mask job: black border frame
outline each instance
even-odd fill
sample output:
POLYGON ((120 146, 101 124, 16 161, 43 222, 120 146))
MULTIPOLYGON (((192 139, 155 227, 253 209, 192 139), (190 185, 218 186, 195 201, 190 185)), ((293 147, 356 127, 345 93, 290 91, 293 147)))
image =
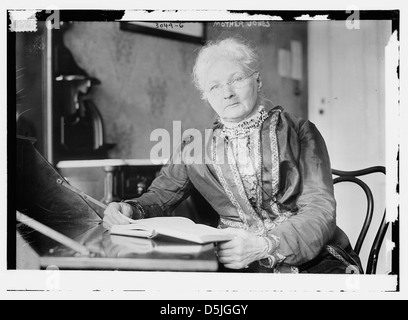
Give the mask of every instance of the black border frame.
MULTIPOLYGON (((7 119, 7 234, 7 248, 6 252, 7 266, 7 270, 15 270, 16 242, 15 230, 16 225, 15 212, 15 197, 17 196, 15 187, 15 167, 16 149, 14 132, 16 132, 15 114, 12 112, 8 112, 7 119)), ((351 14, 343 10, 311 10, 306 9, 302 10, 228 10, 229 13, 246 13, 249 15, 278 15, 282 17, 283 21, 295 21, 294 17, 305 14, 312 16, 325 14, 329 20, 345 20, 351 14)), ((68 10, 64 9, 60 11, 60 21, 119 21, 125 14, 125 10, 68 10)), ((7 47, 7 103, 9 111, 15 109, 15 71, 13 66, 15 65, 15 34, 9 30, 10 22, 9 16, 7 13, 7 33, 6 37, 7 47)), ((400 8, 393 9, 373 10, 361 10, 359 20, 391 20, 392 26, 391 31, 397 31, 397 38, 400 42, 400 8)), ((392 223, 392 240, 395 244, 395 248, 392 251, 392 273, 398 276, 396 293, 400 291, 400 226, 399 222, 400 216, 398 203, 398 215, 397 220, 392 223)), ((207 35, 207 29, 204 27, 202 40, 182 34, 177 34, 174 38, 174 33, 148 28, 152 35, 193 43, 198 43, 202 44, 205 40, 207 35)), ((52 14, 52 10, 41 10, 36 13, 36 19, 39 21, 45 21, 48 16, 52 14)), ((130 27, 132 24, 120 21, 120 29, 126 31, 143 32, 130 27)), ((398 152, 397 156, 398 168, 397 193, 400 194, 399 185, 400 185, 399 164, 400 157, 398 152)), ((398 79, 400 74, 398 64, 397 69, 398 79)), ((202 22, 221 21, 223 20, 210 20, 202 22)), ((150 12, 155 10, 146 10, 150 12)))

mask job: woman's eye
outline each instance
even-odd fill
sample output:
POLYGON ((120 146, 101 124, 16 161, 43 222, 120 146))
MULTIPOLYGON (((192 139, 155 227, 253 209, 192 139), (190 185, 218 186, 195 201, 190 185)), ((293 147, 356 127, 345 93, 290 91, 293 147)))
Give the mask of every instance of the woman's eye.
POLYGON ((243 80, 243 77, 236 77, 238 78, 234 78, 231 82, 231 83, 235 83, 239 82, 243 80))
POLYGON ((220 89, 220 85, 215 85, 211 87, 210 90, 211 91, 218 90, 219 87, 220 89))

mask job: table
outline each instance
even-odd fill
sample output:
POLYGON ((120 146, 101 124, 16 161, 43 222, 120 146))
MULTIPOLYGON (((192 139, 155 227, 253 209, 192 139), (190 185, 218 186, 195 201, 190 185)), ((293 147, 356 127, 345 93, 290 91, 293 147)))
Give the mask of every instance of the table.
MULTIPOLYGON (((27 230, 17 230, 17 237, 20 239, 17 242, 17 259, 24 257, 31 257, 30 265, 34 268, 45 269, 51 266, 55 266, 62 270, 116 270, 171 271, 204 271, 209 272, 218 270, 218 263, 213 244, 199 245, 192 245, 191 249, 184 244, 179 244, 180 250, 175 249, 176 246, 172 246, 172 251, 164 252, 156 247, 150 250, 140 247, 133 247, 116 241, 112 241, 112 237, 107 229, 106 230, 101 224, 92 228, 74 240, 83 245, 89 248, 92 254, 87 256, 83 256, 64 246, 57 244, 38 233, 27 230), (33 251, 38 255, 33 259, 33 251)), ((24 267, 19 267, 17 262, 17 269, 24 269, 24 267)), ((158 243, 166 240, 159 240, 155 243, 158 243)))
MULTIPOLYGON (((60 244, 65 242, 59 237, 59 243, 51 239, 50 233, 39 232, 35 231, 20 221, 16 225, 17 234, 15 239, 11 223, 7 233, 8 239, 8 269, 45 269, 50 266, 55 266, 61 269, 72 269, 85 270, 89 269, 108 270, 202 271, 214 271, 218 270, 218 264, 213 246, 205 246, 191 253, 181 252, 161 252, 157 250, 133 252, 128 247, 113 242, 109 232, 103 227, 100 216, 93 206, 77 194, 58 183, 64 176, 37 151, 30 140, 17 138, 17 175, 16 180, 17 190, 11 195, 15 197, 16 211, 66 236, 71 240, 75 240, 78 245, 69 247, 60 244), (79 246, 87 246, 86 255, 78 255, 79 250, 74 251, 73 247, 79 246), (12 259, 11 253, 16 253, 16 259, 12 259), (94 253, 89 256, 88 251, 94 253)), ((103 159, 101 160, 88 160, 60 163, 59 169, 74 167, 81 167, 85 172, 95 166, 98 170, 105 167, 115 167, 120 168, 135 167, 152 168, 152 173, 157 171, 159 166, 148 161, 113 159, 103 159)), ((14 213, 9 209, 8 221, 12 222, 15 218, 14 213)), ((94 194, 86 192, 87 190, 76 186, 77 188, 95 198, 94 194)), ((131 183, 128 189, 134 189, 131 183)))

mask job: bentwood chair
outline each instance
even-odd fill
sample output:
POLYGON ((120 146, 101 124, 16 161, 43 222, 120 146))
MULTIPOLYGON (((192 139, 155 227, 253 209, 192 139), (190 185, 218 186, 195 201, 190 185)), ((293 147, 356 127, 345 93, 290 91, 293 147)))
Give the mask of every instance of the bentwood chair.
MULTIPOLYGON (((385 175, 386 173, 385 167, 381 166, 373 166, 361 170, 349 171, 343 171, 332 169, 332 174, 335 176, 332 183, 336 184, 342 182, 350 182, 355 184, 362 188, 366 196, 367 204, 367 208, 364 222, 356 242, 354 249, 355 252, 359 255, 363 244, 371 224, 374 212, 374 197, 371 188, 363 181, 359 177, 377 173, 381 173, 385 175)), ((390 222, 386 222, 386 211, 384 207, 383 217, 372 244, 369 254, 365 274, 375 274, 377 267, 379 253, 388 227, 390 222)))

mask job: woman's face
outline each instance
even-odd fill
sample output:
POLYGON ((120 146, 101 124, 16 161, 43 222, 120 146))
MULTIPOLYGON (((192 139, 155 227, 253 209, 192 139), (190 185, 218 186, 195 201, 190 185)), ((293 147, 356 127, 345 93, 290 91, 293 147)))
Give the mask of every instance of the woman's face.
POLYGON ((221 58, 210 64, 205 76, 204 81, 205 97, 211 106, 220 117, 222 119, 229 122, 238 122, 252 115, 256 110, 256 104, 258 97, 258 85, 256 79, 257 73, 252 73, 245 69, 241 64, 226 58, 221 58))

